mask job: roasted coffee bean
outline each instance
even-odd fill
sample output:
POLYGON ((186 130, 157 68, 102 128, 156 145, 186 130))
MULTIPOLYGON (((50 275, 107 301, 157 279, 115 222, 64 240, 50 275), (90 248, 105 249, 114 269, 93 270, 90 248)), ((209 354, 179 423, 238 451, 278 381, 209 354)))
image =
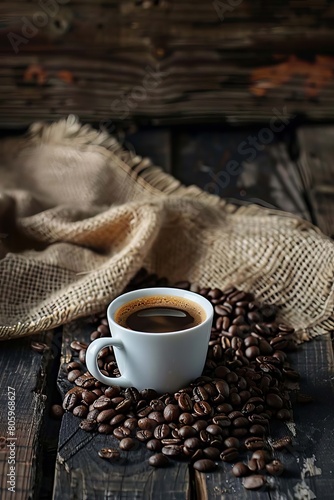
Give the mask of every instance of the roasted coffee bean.
POLYGON ((195 469, 201 472, 208 472, 213 471, 216 467, 216 465, 214 461, 209 459, 202 459, 195 461, 193 464, 194 469, 195 469))
POLYGON ((57 404, 55 404, 51 406, 51 411, 50 409, 51 416, 55 419, 61 419, 64 413, 64 410, 62 406, 57 404))
POLYGON ((251 490, 256 490, 261 488, 266 484, 266 480, 264 476, 260 475, 250 475, 252 476, 245 477, 242 482, 244 488, 251 490))
POLYGON ((79 425, 79 427, 83 430, 87 432, 90 432, 96 429, 96 424, 94 421, 90 421, 86 419, 87 420, 82 420, 79 425))
POLYGON ((225 415, 217 414, 219 415, 214 416, 212 420, 214 424, 218 425, 223 428, 230 427, 232 423, 230 418, 225 415))
POLYGON ((89 411, 86 417, 87 420, 89 421, 96 422, 97 420, 98 414, 99 416, 99 412, 98 410, 93 408, 93 409, 89 411))
POLYGON ((128 451, 132 450, 137 447, 136 446, 137 443, 132 438, 128 437, 129 438, 124 438, 120 441, 119 446, 121 450, 128 451))
POLYGON ((170 434, 171 431, 170 427, 166 424, 160 424, 162 425, 158 425, 154 430, 154 437, 157 439, 163 439, 167 438, 170 434))
POLYGON ((132 400, 128 399, 124 399, 120 402, 119 402, 115 408, 116 412, 121 413, 125 413, 131 408, 132 404, 132 400))
POLYGON ((88 409, 87 406, 83 405, 79 405, 74 408, 72 414, 73 412, 73 415, 81 418, 85 418, 86 417, 88 413, 88 409))
POLYGON ((112 434, 113 432, 113 426, 107 423, 102 423, 98 425, 97 430, 100 434, 112 434))
POLYGON ((140 391, 140 397, 146 400, 152 400, 156 399, 158 395, 156 391, 153 389, 144 389, 140 391))
POLYGON ((139 430, 141 431, 137 431, 136 436, 137 439, 142 442, 146 442, 152 439, 153 435, 152 431, 148 430, 139 430))
POLYGON ((174 445, 167 445, 162 448, 162 453, 165 455, 173 457, 180 456, 182 453, 182 446, 172 444, 174 445))
POLYGON ((72 341, 70 345, 71 348, 76 351, 80 351, 82 349, 87 349, 88 346, 89 345, 83 342, 80 342, 76 340, 74 341, 72 341))
POLYGON ((66 371, 69 372, 73 370, 81 370, 81 364, 75 361, 72 361, 66 365, 66 371))
POLYGON ((178 430, 178 433, 181 438, 186 439, 194 436, 198 433, 197 432, 194 428, 194 427, 187 425, 185 425, 178 430))
POLYGON ((113 448, 101 448, 103 449, 99 450, 98 454, 101 458, 112 461, 118 460, 120 456, 120 452, 117 449, 113 448))
POLYGON ((82 393, 82 400, 89 405, 94 403, 93 402, 99 397, 97 395, 90 391, 88 391, 84 390, 82 393))
POLYGON ((180 414, 180 410, 178 406, 173 404, 169 404, 164 408, 163 415, 164 417, 167 422, 171 422, 179 420, 178 419, 180 414))
POLYGON ((278 460, 273 460, 273 461, 267 464, 266 465, 266 469, 269 474, 275 476, 279 476, 283 473, 284 469, 284 465, 278 460))
POLYGON ((164 446, 169 445, 178 445, 182 443, 182 440, 179 438, 164 438, 166 439, 162 439, 161 442, 164 446))
POLYGON ((264 449, 266 446, 266 444, 264 440, 260 437, 257 437, 253 436, 255 437, 250 437, 245 440, 245 443, 244 443, 247 449, 253 451, 253 450, 264 449))
POLYGON ((123 426, 127 428, 131 431, 134 431, 137 427, 138 420, 135 418, 128 418, 123 422, 123 426))
POLYGON ((162 444, 160 440, 156 439, 150 439, 146 444, 147 449, 148 449, 151 451, 157 452, 161 451, 162 447, 162 444))
POLYGON ((115 410, 111 408, 102 411, 97 415, 96 420, 98 423, 102 423, 108 421, 110 421, 116 414, 115 410))
POLYGON ((284 376, 291 380, 292 381, 298 381, 300 378, 300 374, 297 372, 289 368, 283 368, 283 372, 284 376))
POLYGON ((248 468, 253 472, 257 472, 258 470, 258 461, 255 459, 250 459, 248 462, 248 468))
POLYGON ((68 375, 67 377, 68 381, 73 382, 77 379, 82 375, 82 372, 83 371, 75 369, 77 370, 73 370, 69 371, 68 375))
POLYGON ((207 401, 199 401, 194 404, 194 409, 195 413, 199 416, 206 416, 211 415, 212 409, 210 405, 207 401))
POLYGON ((240 447, 240 440, 235 437, 229 437, 225 439, 223 443, 226 449, 227 448, 234 448, 239 449, 240 447))
POLYGON ((122 414, 117 414, 110 420, 110 424, 114 426, 116 426, 123 422, 126 418, 126 416, 122 414))
POLYGON ((109 386, 105 391, 104 395, 109 398, 111 399, 118 396, 120 393, 120 387, 116 386, 109 386))
POLYGON ((98 398, 98 399, 94 401, 93 406, 94 408, 99 410, 99 411, 111 408, 112 406, 112 400, 104 395, 103 395, 98 398))
POLYGON ((123 426, 121 426, 114 429, 113 434, 117 439, 121 440, 124 438, 129 437, 131 433, 130 429, 127 428, 123 426))
POLYGON ((220 435, 222 434, 222 430, 221 426, 220 426, 216 424, 209 424, 205 431, 214 436, 220 435))
POLYGON ((281 420, 285 420, 284 421, 292 419, 291 418, 291 412, 289 410, 285 409, 281 409, 276 413, 276 417, 281 420))
POLYGON ((67 393, 65 396, 63 403, 63 409, 67 411, 73 411, 74 407, 77 405, 80 400, 78 394, 72 393, 67 393))
POLYGON ((250 434, 257 436, 264 436, 266 433, 266 429, 264 426, 257 424, 253 424, 249 429, 250 434))
POLYGON ((202 443, 198 438, 194 437, 189 437, 191 438, 187 438, 184 442, 184 446, 185 446, 189 449, 195 450, 202 447, 202 443))
POLYGON ((145 417, 143 418, 138 420, 138 426, 140 429, 149 430, 153 430, 158 424, 156 421, 147 417, 145 417))
POLYGON ((234 419, 232 423, 233 426, 239 428, 244 427, 248 427, 250 423, 248 419, 245 417, 241 416, 234 419))
POLYGON ((216 447, 210 446, 208 447, 203 449, 203 455, 207 458, 215 461, 219 459, 220 452, 218 448, 216 447))
POLYGON ((219 405, 216 409, 218 413, 227 414, 234 410, 233 409, 232 405, 228 403, 224 403, 224 404, 219 405))
POLYGON ((291 446, 292 441, 290 436, 285 436, 272 442, 271 445, 275 450, 280 450, 285 448, 291 446))
POLYGON ((250 474, 250 470, 248 466, 242 462, 238 462, 233 466, 232 471, 232 472, 235 477, 242 477, 246 476, 250 474))
POLYGON ((90 334, 90 340, 92 341, 98 338, 100 338, 101 334, 96 330, 94 331, 90 334))
POLYGON ((153 466, 154 467, 159 467, 157 468, 165 467, 169 465, 169 461, 167 457, 163 454, 162 453, 158 453, 156 454, 151 456, 148 460, 149 465, 153 466))
POLYGON ((222 395, 224 398, 228 398, 230 394, 230 389, 228 383, 224 380, 220 380, 216 382, 215 381, 215 386, 218 393, 222 395))
POLYGON ((75 383, 77 386, 82 387, 85 389, 91 389, 95 388, 95 383, 97 382, 95 378, 89 374, 84 374, 75 379, 75 383))
POLYGON ((271 407, 275 409, 280 410, 283 406, 283 401, 281 397, 276 394, 269 393, 266 397, 266 403, 271 407))
POLYGON ((190 396, 186 393, 181 393, 179 398, 178 399, 178 405, 180 408, 182 412, 188 412, 192 411, 193 406, 192 403, 190 396))
POLYGON ((204 388, 205 387, 198 386, 200 387, 195 387, 193 390, 193 395, 194 399, 196 402, 207 401, 210 397, 208 393, 204 388))
POLYGON ((222 461, 227 462, 234 462, 237 458, 239 454, 238 450, 235 448, 227 448, 221 452, 220 457, 222 461))
POLYGON ((200 440, 204 443, 209 443, 211 439, 211 437, 209 433, 204 429, 202 429, 199 433, 200 440))
POLYGON ((158 399, 157 399, 150 401, 150 403, 149 404, 153 411, 159 412, 163 412, 165 406, 164 402, 158 399))
POLYGON ((155 411, 154 411, 150 413, 149 412, 148 417, 144 417, 155 421, 156 423, 156 425, 161 424, 165 422, 165 420, 161 412, 155 411))

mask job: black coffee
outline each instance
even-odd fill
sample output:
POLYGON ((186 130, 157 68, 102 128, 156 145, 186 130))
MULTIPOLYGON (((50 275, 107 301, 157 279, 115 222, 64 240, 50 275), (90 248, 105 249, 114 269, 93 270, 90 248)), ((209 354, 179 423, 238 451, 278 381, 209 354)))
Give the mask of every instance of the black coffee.
POLYGON ((159 333, 172 332, 191 328, 203 322, 205 318, 204 310, 200 306, 193 302, 178 297, 170 296, 152 296, 150 297, 143 297, 129 302, 118 309, 115 314, 115 321, 120 325, 131 330, 152 333, 159 333))

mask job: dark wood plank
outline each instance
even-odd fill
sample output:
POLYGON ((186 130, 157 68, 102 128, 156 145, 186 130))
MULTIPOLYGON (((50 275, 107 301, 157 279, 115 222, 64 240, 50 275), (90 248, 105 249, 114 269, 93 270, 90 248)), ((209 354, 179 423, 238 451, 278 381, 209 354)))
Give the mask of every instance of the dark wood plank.
MULTIPOLYGON (((104 447, 118 447, 118 441, 112 436, 106 436, 95 433, 87 433, 78 428, 80 420, 67 412, 63 417, 58 448, 54 494, 54 500, 64 500, 76 498, 103 499, 107 498, 121 500, 145 500, 149 498, 160 500, 171 498, 178 500, 188 500, 190 496, 190 483, 187 463, 174 463, 166 469, 153 469, 148 465, 147 460, 151 453, 147 451, 144 445, 129 453, 121 451, 121 461, 112 464, 101 459, 98 455, 98 451, 104 447)), ((74 339, 82 340, 87 342, 92 328, 84 321, 79 321, 65 327, 63 339, 62 363, 71 360, 70 342, 74 339)), ((59 373, 58 386, 63 396, 70 386, 61 368, 59 373)))
POLYGON ((71 113, 78 114, 84 121, 97 122, 102 119, 149 119, 155 123, 188 122, 213 120, 231 123, 267 122, 272 117, 273 109, 287 106, 292 113, 318 120, 334 119, 333 5, 329 2, 303 2, 273 0, 269 2, 244 0, 237 5, 219 1, 203 2, 199 0, 127 1, 98 2, 91 0, 76 0, 54 4, 57 12, 45 13, 38 1, 15 0, 0 3, 1 28, 0 47, 2 62, 0 73, 0 90, 5 99, 0 99, 1 125, 13 127, 28 125, 34 120, 53 119, 71 113), (159 85, 150 90, 144 86, 148 67, 160 69, 159 85))
POLYGON ((25 500, 33 497, 37 499, 42 482, 41 441, 43 418, 47 403, 46 388, 47 372, 48 366, 57 352, 51 348, 52 333, 38 335, 34 340, 44 341, 50 348, 42 355, 33 351, 30 346, 32 338, 26 338, 1 342, 0 357, 1 372, 0 383, 1 390, 0 403, 1 409, 0 432, 1 439, 0 458, 0 496, 2 500, 11 499, 25 500), (8 428, 8 400, 15 393, 15 429, 8 428), (15 466, 15 493, 7 489, 12 485, 7 483, 10 466, 15 466), (12 459, 16 461, 12 465, 7 462, 12 459), (11 449, 6 445, 15 444, 11 449), (14 434, 9 434, 8 430, 14 434))
POLYGON ((333 463, 332 459, 334 434, 334 414, 333 410, 334 398, 334 361, 330 335, 327 334, 313 341, 300 346, 296 352, 289 355, 292 366, 301 373, 300 390, 313 397, 315 402, 304 405, 293 403, 294 423, 289 424, 287 429, 283 424, 272 426, 272 436, 293 435, 293 446, 284 452, 275 452, 276 456, 284 462, 287 470, 283 477, 273 479, 272 483, 275 487, 264 492, 248 492, 244 490, 239 479, 233 478, 230 465, 220 466, 218 472, 207 476, 197 472, 197 484, 199 498, 216 499, 220 494, 227 500, 236 498, 269 500, 298 498, 308 500, 315 498, 323 500, 333 500, 333 463))
POLYGON ((304 197, 303 184, 297 167, 290 158, 287 145, 291 138, 291 131, 286 130, 284 134, 273 134, 271 143, 266 145, 261 142, 262 132, 260 127, 255 127, 238 131, 225 130, 217 127, 204 131, 202 127, 198 127, 192 131, 173 132, 173 147, 174 151, 173 174, 186 185, 194 183, 206 191, 224 198, 231 198, 236 200, 240 203, 254 203, 271 208, 276 208, 293 213, 310 221, 310 215, 304 197), (258 149, 250 145, 250 137, 257 137, 258 149), (237 168, 229 169, 230 162, 234 162, 237 168))
POLYGON ((315 127, 309 126, 298 129, 298 139, 300 151, 299 155, 299 164, 309 202, 313 210, 313 215, 314 221, 324 233, 332 237, 334 236, 334 198, 333 175, 333 160, 334 152, 333 148, 334 134, 334 126, 319 126, 315 127))

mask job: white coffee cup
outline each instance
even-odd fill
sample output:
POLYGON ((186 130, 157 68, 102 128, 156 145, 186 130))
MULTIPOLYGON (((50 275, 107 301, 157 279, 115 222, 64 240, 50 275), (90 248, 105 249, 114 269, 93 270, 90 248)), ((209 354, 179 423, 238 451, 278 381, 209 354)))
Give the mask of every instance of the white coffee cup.
POLYGON ((201 375, 205 364, 213 317, 213 308, 210 302, 200 295, 186 290, 160 287, 138 290, 126 293, 113 300, 107 309, 107 316, 112 336, 96 339, 89 346, 86 353, 86 362, 89 372, 98 380, 107 385, 117 385, 121 387, 135 387, 139 390, 147 388, 155 389, 158 393, 173 392, 185 386, 201 375), (115 322, 115 313, 122 305, 139 298, 161 296, 179 297, 199 305, 204 312, 204 319, 200 324, 185 330, 161 333, 151 333, 127 329, 115 322), (98 352, 106 346, 113 346, 121 377, 108 377, 100 372, 97 362, 98 352))

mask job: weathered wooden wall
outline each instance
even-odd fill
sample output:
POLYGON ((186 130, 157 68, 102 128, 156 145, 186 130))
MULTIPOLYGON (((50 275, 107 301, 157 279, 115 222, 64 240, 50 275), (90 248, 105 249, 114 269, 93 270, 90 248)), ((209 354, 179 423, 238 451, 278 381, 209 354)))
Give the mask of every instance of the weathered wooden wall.
POLYGON ((52 119, 74 112, 84 120, 97 123, 110 119, 145 118, 153 123, 198 122, 213 120, 235 124, 270 121, 276 110, 293 115, 324 121, 334 119, 334 3, 326 0, 213 0, 206 1, 198 0, 103 0, 8 0, 0 3, 0 127, 28 126, 35 119, 52 119))

